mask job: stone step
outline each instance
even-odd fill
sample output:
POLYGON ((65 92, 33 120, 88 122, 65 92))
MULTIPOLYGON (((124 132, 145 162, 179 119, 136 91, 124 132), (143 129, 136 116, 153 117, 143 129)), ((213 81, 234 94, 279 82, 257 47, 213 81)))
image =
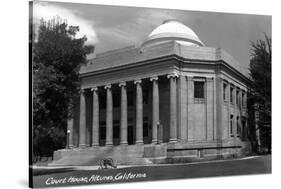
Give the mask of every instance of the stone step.
POLYGON ((105 158, 112 158, 117 165, 144 165, 152 163, 149 159, 144 158, 143 153, 144 155, 144 149, 143 145, 133 145, 131 146, 112 146, 98 147, 94 147, 82 149, 76 148, 78 149, 67 149, 56 151, 54 154, 54 161, 48 165, 50 166, 73 165, 98 165, 101 160, 105 158))

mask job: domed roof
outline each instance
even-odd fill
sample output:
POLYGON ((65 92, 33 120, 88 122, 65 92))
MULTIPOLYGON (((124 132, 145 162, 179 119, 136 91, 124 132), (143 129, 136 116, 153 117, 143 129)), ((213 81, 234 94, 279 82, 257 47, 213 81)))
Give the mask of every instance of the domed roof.
POLYGON ((173 20, 167 20, 162 23, 162 24, 152 31, 142 45, 143 46, 150 46, 150 45, 159 43, 165 41, 174 40, 178 42, 185 44, 183 45, 194 46, 204 46, 204 45, 192 29, 177 21, 173 20))

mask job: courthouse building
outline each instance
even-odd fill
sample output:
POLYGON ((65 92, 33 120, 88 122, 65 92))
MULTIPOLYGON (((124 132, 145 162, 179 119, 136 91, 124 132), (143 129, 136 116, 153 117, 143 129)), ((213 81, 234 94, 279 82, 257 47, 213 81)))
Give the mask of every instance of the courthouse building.
POLYGON ((55 152, 53 165, 57 164, 91 165, 96 164, 103 158, 112 158, 119 164, 139 164, 185 162, 206 159, 210 159, 240 156, 250 151, 249 142, 247 138, 247 90, 248 78, 244 75, 240 65, 235 59, 221 48, 209 47, 201 41, 197 35, 188 27, 177 21, 169 20, 164 22, 150 33, 146 39, 139 45, 114 50, 99 54, 86 65, 80 68, 81 90, 79 102, 75 108, 74 118, 68 122, 68 148, 55 152))

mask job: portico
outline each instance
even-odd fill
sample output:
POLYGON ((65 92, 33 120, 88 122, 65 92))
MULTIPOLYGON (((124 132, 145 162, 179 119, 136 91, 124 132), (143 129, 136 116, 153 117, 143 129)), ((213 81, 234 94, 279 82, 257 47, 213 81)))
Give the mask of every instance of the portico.
MULTIPOLYGON (((113 145, 113 116, 115 108, 119 117, 116 119, 120 124, 120 129, 116 130, 118 132, 119 141, 118 145, 128 145, 128 99, 127 89, 128 87, 135 92, 129 94, 131 99, 134 98, 133 102, 134 106, 130 105, 130 108, 134 108, 136 115, 131 117, 135 122, 135 139, 132 144, 143 144, 144 140, 143 121, 144 117, 143 113, 144 109, 143 106, 146 106, 144 110, 151 112, 152 116, 145 114, 145 118, 149 117, 149 124, 151 125, 151 129, 149 129, 151 139, 146 139, 146 144, 151 143, 155 144, 159 141, 158 128, 161 123, 159 117, 160 117, 159 106, 159 78, 161 78, 161 82, 164 80, 169 83, 169 98, 165 98, 169 101, 170 112, 169 123, 169 137, 166 139, 170 142, 175 142, 178 140, 177 135, 177 83, 179 77, 177 73, 173 73, 162 75, 149 77, 131 81, 123 81, 119 83, 113 83, 105 85, 97 86, 90 88, 83 88, 80 92, 80 108, 79 147, 83 148, 91 146, 103 146, 103 142, 99 142, 102 140, 100 134, 100 117, 105 117, 106 127, 106 133, 105 131, 106 139, 104 145, 108 146, 113 145), (88 132, 86 120, 87 120, 87 111, 91 112, 92 118, 91 141, 87 140, 87 132, 88 132), (120 93, 117 107, 113 108, 114 100, 112 96, 116 93, 120 93), (86 95, 92 98, 92 108, 86 109, 86 95), (100 100, 105 100, 106 106, 105 111, 100 111, 100 100), (99 93, 105 91, 107 97, 104 99, 99 98, 99 93), (145 105, 143 101, 144 99, 143 92, 143 85, 146 85, 147 91, 146 89, 145 105), (101 116, 100 112, 106 114, 101 116), (112 86, 115 89, 113 93, 112 86), (130 82, 130 86, 126 84, 130 82)), ((72 148, 74 141, 68 141, 72 148)), ((187 132, 186 135, 181 137, 187 138, 187 132)))

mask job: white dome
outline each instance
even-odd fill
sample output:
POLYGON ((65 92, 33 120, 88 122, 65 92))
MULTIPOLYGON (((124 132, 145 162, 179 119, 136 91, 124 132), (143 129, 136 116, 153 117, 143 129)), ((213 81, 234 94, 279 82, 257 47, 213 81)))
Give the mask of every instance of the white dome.
POLYGON ((151 32, 146 40, 142 45, 143 46, 149 46, 153 44, 165 41, 174 40, 185 45, 192 46, 204 46, 204 45, 192 29, 177 21, 173 20, 167 20, 169 21, 165 21, 159 26, 151 32))

